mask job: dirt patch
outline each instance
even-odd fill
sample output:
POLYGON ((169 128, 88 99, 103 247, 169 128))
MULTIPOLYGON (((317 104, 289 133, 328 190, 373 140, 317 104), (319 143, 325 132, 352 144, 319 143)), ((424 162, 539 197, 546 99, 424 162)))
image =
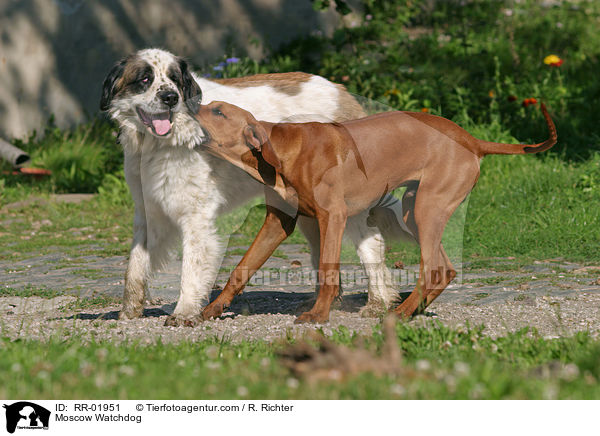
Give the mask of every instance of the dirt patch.
MULTIPOLYGON (((234 341, 251 340, 274 341, 289 335, 300 335, 316 328, 310 325, 294 325, 296 315, 309 304, 314 292, 314 284, 310 283, 309 255, 298 245, 281 246, 286 258, 271 258, 242 295, 236 298, 229 312, 221 319, 206 322, 195 328, 164 327, 163 322, 172 311, 178 296, 180 263, 174 262, 150 283, 154 304, 147 305, 142 319, 118 321, 119 299, 122 294, 126 258, 122 257, 103 258, 94 256, 66 259, 58 253, 35 257, 18 262, 0 264, 0 284, 14 294, 33 288, 68 293, 50 299, 14 296, 0 297, 0 328, 10 339, 25 338, 46 340, 57 335, 62 338, 76 336, 86 339, 104 339, 116 341, 138 340, 142 343, 188 341, 196 341, 216 337, 234 341), (100 301, 93 304, 83 304, 90 296, 100 301)), ((530 326, 536 328, 544 337, 559 337, 586 330, 594 335, 600 334, 600 286, 594 284, 597 270, 572 263, 555 261, 539 262, 512 270, 506 270, 506 260, 500 258, 498 272, 492 269, 464 272, 459 283, 453 284, 429 307, 427 312, 408 321, 413 325, 434 326, 439 323, 459 328, 463 326, 485 326, 484 333, 495 337, 530 326)), ((317 327, 328 335, 341 326, 360 334, 370 335, 379 318, 362 318, 357 311, 367 302, 365 272, 357 265, 344 265, 344 295, 340 304, 332 311, 330 322, 317 327)), ((221 286, 226 282, 231 267, 242 257, 238 254, 226 257, 217 282, 221 286)), ((413 287, 408 283, 398 283, 400 297, 406 296, 413 287)), ((417 269, 417 265, 407 265, 401 272, 409 275, 417 269)), ((233 247, 230 251, 237 252, 246 247, 233 247)))
MULTIPOLYGON (((333 309, 329 323, 316 326, 294 324, 296 316, 292 313, 278 313, 279 303, 286 302, 289 312, 293 312, 292 305, 307 300, 289 298, 285 301, 273 299, 270 305, 275 313, 269 313, 267 309, 252 313, 248 313, 248 306, 240 303, 220 319, 206 322, 195 328, 163 327, 164 322, 173 304, 148 306, 145 310, 144 317, 136 320, 118 321, 119 306, 78 309, 76 297, 64 296, 47 299, 36 297, 0 297, 1 328, 4 336, 14 339, 40 339, 78 337, 83 340, 140 341, 144 343, 190 341, 196 341, 213 338, 223 338, 236 342, 251 340, 275 341, 290 335, 298 336, 320 327, 327 336, 342 325, 354 333, 370 335, 374 326, 381 321, 376 318, 362 318, 355 309, 359 307, 358 303, 366 300, 364 295, 353 294, 344 297, 341 309, 333 309)), ((409 323, 416 326, 428 326, 433 328, 440 323, 458 328, 485 325, 483 333, 495 337, 530 326, 535 328, 545 337, 569 336, 579 331, 587 331, 597 337, 600 333, 600 295, 585 293, 574 297, 533 297, 525 303, 518 301, 497 302, 487 305, 467 305, 448 302, 435 302, 427 313, 413 318, 409 323)), ((247 304, 259 306, 266 296, 256 293, 247 297, 247 304)))

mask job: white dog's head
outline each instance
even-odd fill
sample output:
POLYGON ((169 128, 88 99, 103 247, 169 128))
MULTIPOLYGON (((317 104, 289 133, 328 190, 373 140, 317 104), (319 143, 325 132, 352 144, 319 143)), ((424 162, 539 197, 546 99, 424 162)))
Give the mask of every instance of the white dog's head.
POLYGON ((149 133, 155 137, 176 144, 186 138, 177 138, 183 135, 189 137, 189 135, 177 130, 188 130, 191 118, 197 111, 202 97, 201 89, 192 75, 186 61, 166 51, 159 49, 145 49, 128 56, 113 67, 104 81, 100 106, 101 110, 109 112, 110 116, 118 122, 121 128, 127 128, 149 133))

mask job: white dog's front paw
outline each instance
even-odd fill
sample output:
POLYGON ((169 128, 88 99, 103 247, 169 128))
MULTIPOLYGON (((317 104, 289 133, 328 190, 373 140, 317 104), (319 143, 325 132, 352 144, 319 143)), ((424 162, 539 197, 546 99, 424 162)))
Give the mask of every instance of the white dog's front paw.
POLYGON ((177 327, 195 327, 202 322, 202 318, 198 315, 187 317, 185 317, 173 314, 167 317, 165 321, 164 326, 177 327))
POLYGON ((170 326, 177 327, 184 326, 195 327, 199 322, 199 316, 201 311, 202 305, 185 304, 181 304, 181 302, 178 302, 172 314, 168 316, 165 322, 164 326, 170 326))
POLYGON ((387 306, 384 302, 380 301, 369 301, 365 306, 360 309, 359 315, 364 318, 375 318, 385 314, 388 310, 387 306))

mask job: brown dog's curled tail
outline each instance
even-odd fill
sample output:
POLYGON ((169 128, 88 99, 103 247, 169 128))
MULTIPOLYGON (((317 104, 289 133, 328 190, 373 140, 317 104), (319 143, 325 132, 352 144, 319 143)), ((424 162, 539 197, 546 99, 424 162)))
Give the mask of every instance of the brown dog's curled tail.
POLYGON ((545 105, 541 102, 541 109, 548 127, 550 135, 548 139, 544 142, 532 145, 522 144, 507 144, 478 140, 478 146, 481 155, 496 154, 522 154, 537 153, 545 151, 549 149, 557 143, 557 132, 554 124, 547 110, 545 105))

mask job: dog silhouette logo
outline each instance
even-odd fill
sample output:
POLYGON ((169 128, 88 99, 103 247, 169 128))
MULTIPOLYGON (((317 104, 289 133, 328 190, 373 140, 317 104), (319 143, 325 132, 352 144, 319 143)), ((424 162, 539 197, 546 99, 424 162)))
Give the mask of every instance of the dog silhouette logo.
POLYGON ((31 402, 21 401, 23 402, 17 402, 10 405, 2 405, 6 410, 6 428, 9 433, 14 433, 17 428, 22 429, 48 429, 51 412, 43 407, 31 402))

